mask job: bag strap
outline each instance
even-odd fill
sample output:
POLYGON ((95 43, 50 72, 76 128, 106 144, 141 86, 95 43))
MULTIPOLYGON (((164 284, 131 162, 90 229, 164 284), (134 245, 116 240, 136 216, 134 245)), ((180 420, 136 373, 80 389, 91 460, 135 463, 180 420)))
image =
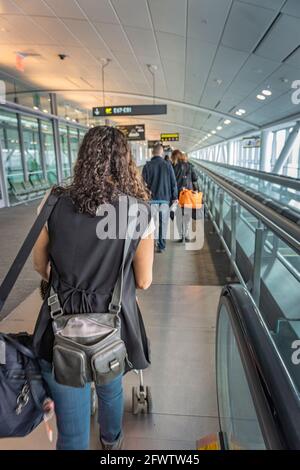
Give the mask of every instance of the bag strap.
MULTIPOLYGON (((23 243, 5 278, 0 287, 0 313, 6 300, 12 289, 22 269, 30 254, 39 235, 50 216, 58 200, 58 195, 50 194, 40 212, 23 243)), ((3 320, 4 316, 0 318, 3 320)))
POLYGON ((36 359, 36 357, 32 350, 31 350, 25 346, 16 339, 9 335, 1 332, 0 337, 7 341, 11 343, 15 348, 17 350, 21 353, 27 357, 31 359, 36 359))
MULTIPOLYGON (((130 209, 136 202, 134 198, 130 196, 127 196, 128 204, 127 227, 126 232, 126 236, 124 244, 121 267, 118 276, 112 295, 111 301, 109 305, 108 309, 110 313, 118 315, 120 313, 121 309, 123 291, 124 277, 124 271, 125 265, 131 242, 130 234, 129 229, 129 221, 130 209)), ((63 315, 63 311, 58 295, 55 291, 52 284, 50 290, 50 295, 47 300, 50 311, 50 315, 52 319, 58 318, 63 315)), ((137 220, 136 216, 134 214, 134 221, 133 232, 135 231, 137 220)))

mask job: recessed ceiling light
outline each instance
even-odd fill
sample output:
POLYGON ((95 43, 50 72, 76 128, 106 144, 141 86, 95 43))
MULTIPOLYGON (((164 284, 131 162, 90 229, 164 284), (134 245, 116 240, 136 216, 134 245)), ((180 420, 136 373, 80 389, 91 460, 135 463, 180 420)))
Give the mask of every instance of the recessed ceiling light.
POLYGON ((259 100, 265 100, 266 98, 264 95, 260 94, 259 94, 255 97, 259 100))
POLYGON ((244 109, 240 109, 238 110, 241 114, 245 114, 246 112, 246 110, 244 109))
POLYGON ((240 111, 236 111, 235 114, 239 116, 242 116, 242 112, 241 114, 240 111))
POLYGON ((224 119, 224 124, 227 125, 231 124, 231 120, 230 119, 226 119, 225 121, 224 119))
POLYGON ((211 134, 216 134, 216 132, 217 131, 213 130, 212 129, 211 134))
POLYGON ((39 110, 40 109, 36 106, 33 106, 34 111, 35 110, 39 110))
POLYGON ((272 95, 272 91, 268 89, 264 89, 263 91, 262 89, 262 94, 266 96, 271 96, 272 95))
POLYGON ((48 110, 47 109, 43 109, 43 110, 44 113, 48 113, 48 110))
POLYGON ((211 133, 209 133, 208 132, 207 137, 211 137, 211 133))
POLYGON ((217 130, 222 130, 224 128, 221 126, 217 126, 217 130))

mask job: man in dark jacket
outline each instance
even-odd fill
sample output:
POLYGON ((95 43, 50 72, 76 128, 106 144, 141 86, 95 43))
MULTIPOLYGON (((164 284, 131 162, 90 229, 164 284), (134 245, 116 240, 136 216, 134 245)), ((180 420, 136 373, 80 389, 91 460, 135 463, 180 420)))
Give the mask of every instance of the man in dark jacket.
POLYGON ((162 144, 158 143, 153 147, 153 156, 150 162, 145 165, 143 169, 142 175, 151 193, 152 200, 151 201, 158 215, 159 223, 158 221, 159 231, 157 243, 157 252, 161 253, 165 250, 166 244, 166 237, 169 215, 169 205, 173 202, 177 200, 178 192, 176 180, 172 166, 164 160, 163 155, 164 150, 162 144))

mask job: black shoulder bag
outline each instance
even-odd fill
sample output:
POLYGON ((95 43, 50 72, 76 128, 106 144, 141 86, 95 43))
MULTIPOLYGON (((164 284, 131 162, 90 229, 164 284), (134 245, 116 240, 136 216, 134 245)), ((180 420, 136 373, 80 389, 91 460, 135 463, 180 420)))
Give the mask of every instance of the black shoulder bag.
MULTIPOLYGON (((32 336, 27 333, 11 334, 0 333, 0 437, 22 437, 30 433, 42 420, 44 415, 43 406, 47 397, 47 393, 37 358, 34 352, 32 344, 32 336)), ((33 225, 6 276, 0 287, 0 312, 18 277, 41 231, 51 214, 58 199, 56 195, 50 194, 33 225)), ((5 316, 0 316, 1 321, 5 316)))

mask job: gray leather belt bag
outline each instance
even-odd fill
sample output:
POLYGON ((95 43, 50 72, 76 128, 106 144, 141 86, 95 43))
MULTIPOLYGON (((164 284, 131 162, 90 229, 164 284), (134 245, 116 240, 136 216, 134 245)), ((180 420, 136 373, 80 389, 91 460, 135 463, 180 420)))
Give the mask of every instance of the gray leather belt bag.
POLYGON ((53 367, 55 379, 59 384, 75 387, 84 387, 87 383, 92 382, 101 385, 109 382, 124 371, 126 360, 132 366, 128 360, 125 345, 121 338, 121 321, 119 315, 121 308, 123 286, 124 268, 131 241, 127 231, 124 246, 122 262, 118 278, 112 294, 112 298, 106 313, 84 313, 64 314, 58 296, 52 287, 48 301, 53 327, 54 336, 53 367))

